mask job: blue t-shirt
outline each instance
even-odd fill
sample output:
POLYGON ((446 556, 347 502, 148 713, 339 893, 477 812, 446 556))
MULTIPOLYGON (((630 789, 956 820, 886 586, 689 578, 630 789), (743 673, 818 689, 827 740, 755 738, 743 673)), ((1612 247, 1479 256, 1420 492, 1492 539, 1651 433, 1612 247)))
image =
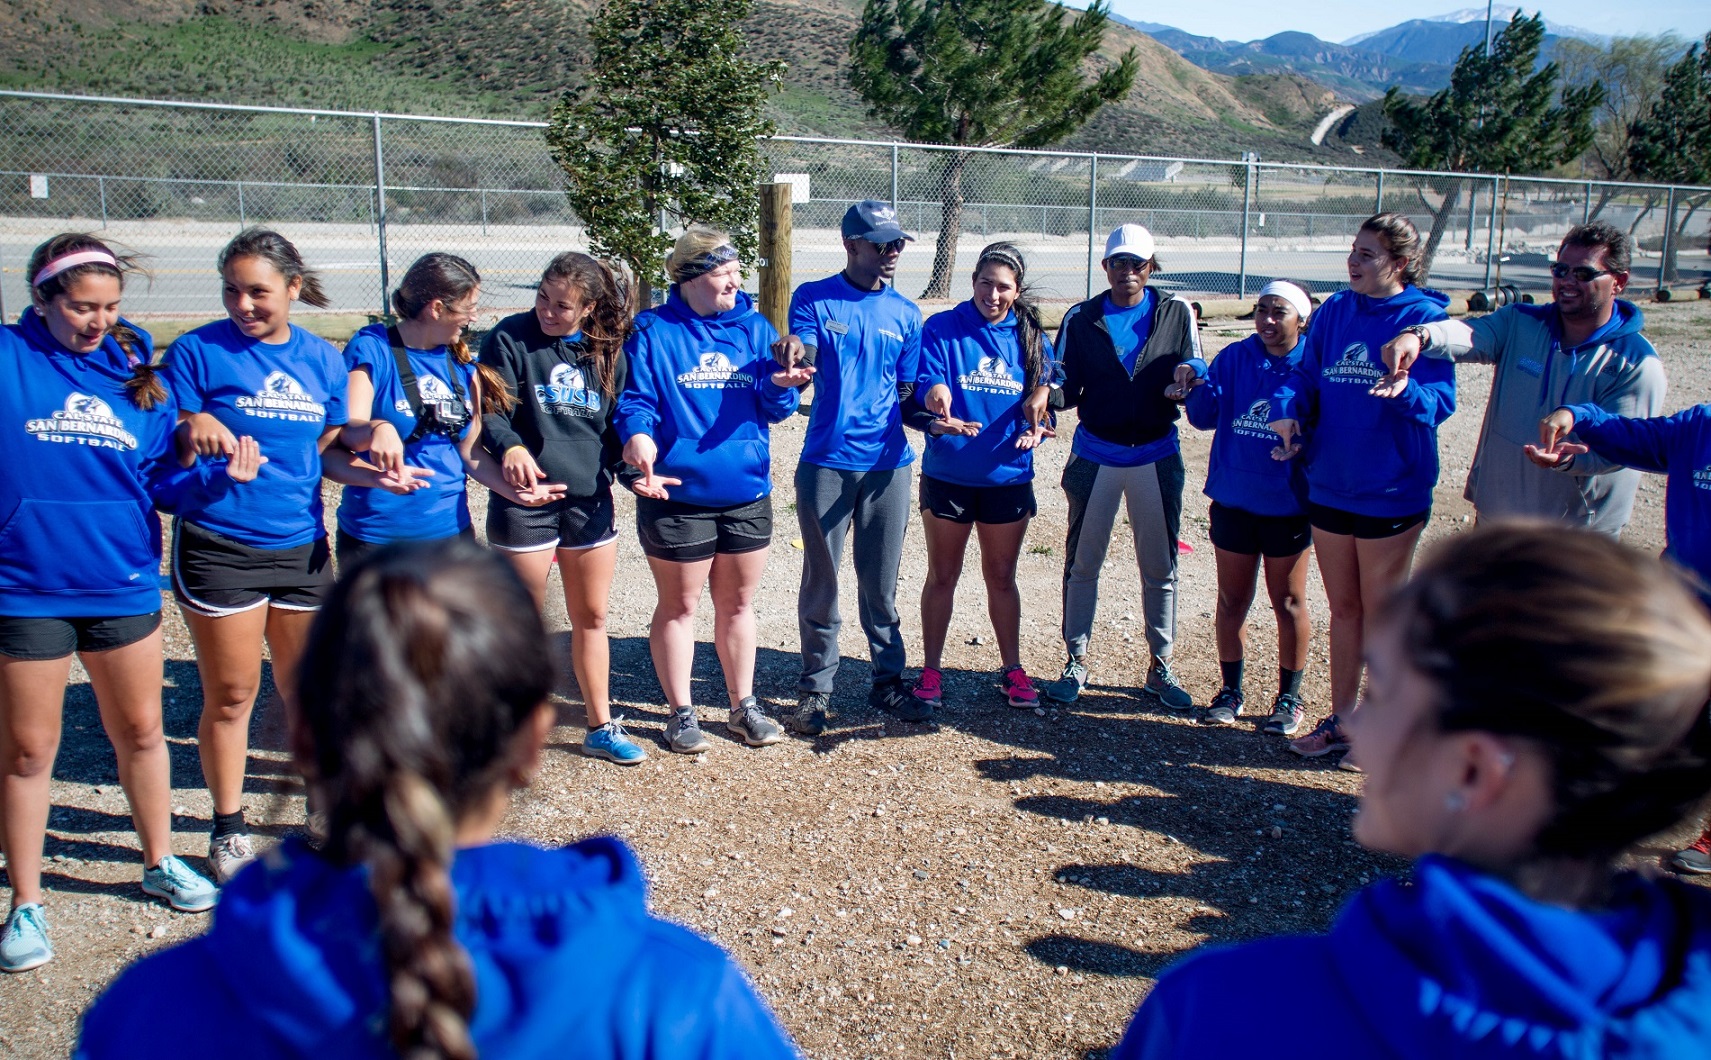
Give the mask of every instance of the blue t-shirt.
POLYGON ((916 305, 887 285, 876 291, 861 291, 840 274, 800 286, 793 295, 789 316, 789 331, 817 350, 810 420, 801 458, 803 462, 840 471, 892 470, 909 464, 915 457, 902 432, 897 383, 915 384, 919 375, 922 316, 916 305))
POLYGON ((180 337, 166 353, 165 375, 183 413, 208 412, 236 436, 253 436, 266 459, 253 482, 235 484, 208 507, 180 513, 190 522, 256 549, 292 549, 324 537, 319 439, 326 429, 346 422, 347 373, 340 352, 327 341, 293 325, 286 343, 270 344, 253 340, 228 319, 212 322, 180 337))
MULTIPOLYGON (((971 302, 964 302, 927 320, 923 328, 920 397, 932 386, 943 383, 951 390, 951 416, 984 425, 977 436, 928 434, 923 463, 923 474, 954 484, 978 487, 1013 485, 1033 481, 1033 450, 1016 449, 1015 439, 1027 429, 1021 408, 1026 396, 1026 370, 1013 311, 1003 322, 989 323, 971 302)), ((1047 371, 1037 385, 1051 385, 1056 367, 1050 342, 1041 335, 1047 371)))
MULTIPOLYGON (((467 424, 457 440, 432 432, 406 446, 405 463, 434 472, 426 487, 404 496, 376 488, 345 488, 338 513, 339 529, 371 545, 456 536, 471 525, 465 482, 465 470, 458 442, 472 429, 467 424)), ((409 438, 417 421, 402 387, 384 325, 376 324, 360 330, 345 347, 344 358, 349 371, 367 369, 373 382, 372 419, 390 421, 402 438, 409 438)), ((475 364, 455 364, 443 345, 429 350, 406 349, 423 404, 450 400, 460 387, 462 398, 473 415, 475 364), (454 364, 455 377, 448 374, 448 364, 454 364)))
POLYGON ((1139 302, 1135 306, 1126 308, 1116 306, 1107 293, 1104 303, 1104 323, 1126 370, 1132 375, 1139 355, 1150 335, 1154 303, 1153 291, 1146 287, 1139 302))

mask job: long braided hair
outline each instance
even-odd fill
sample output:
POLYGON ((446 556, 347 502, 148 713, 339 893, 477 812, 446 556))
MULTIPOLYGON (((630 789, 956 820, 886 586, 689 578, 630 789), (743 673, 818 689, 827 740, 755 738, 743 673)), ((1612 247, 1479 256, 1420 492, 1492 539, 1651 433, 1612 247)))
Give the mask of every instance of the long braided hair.
POLYGON ((366 867, 374 900, 389 996, 389 1040, 400 1055, 421 1060, 469 1060, 477 1054, 467 1026, 477 998, 468 955, 454 939, 455 897, 449 872, 456 822, 513 779, 515 738, 547 698, 554 677, 546 633, 529 594, 505 560, 469 542, 399 545, 377 551, 341 578, 314 624, 300 670, 300 744, 306 743, 304 773, 328 813, 328 835, 321 854, 338 865, 366 867))
MULTIPOLYGON (((93 235, 81 233, 63 233, 54 236, 33 250, 26 267, 26 275, 32 282, 32 295, 43 305, 66 292, 77 281, 89 275, 107 275, 118 279, 122 288, 126 275, 141 272, 139 255, 118 251, 93 235), (32 281, 43 267, 58 258, 83 251, 100 251, 110 255, 118 265, 97 261, 76 265, 57 273, 36 286, 32 281)), ((108 332, 126 355, 133 374, 125 383, 127 393, 136 408, 146 411, 168 398, 167 390, 147 352, 141 337, 125 323, 114 323, 108 332)))
POLYGON ((1017 319, 1017 336, 1021 349, 1024 371, 1024 390, 1031 390, 1042 383, 1046 375, 1046 361, 1043 338, 1044 330, 1034 297, 1035 290, 1026 283, 1026 263, 1019 249, 1009 242, 996 242, 983 248, 977 260, 973 275, 976 281, 987 266, 998 265, 1007 268, 1013 273, 1019 293, 1012 307, 1017 319))

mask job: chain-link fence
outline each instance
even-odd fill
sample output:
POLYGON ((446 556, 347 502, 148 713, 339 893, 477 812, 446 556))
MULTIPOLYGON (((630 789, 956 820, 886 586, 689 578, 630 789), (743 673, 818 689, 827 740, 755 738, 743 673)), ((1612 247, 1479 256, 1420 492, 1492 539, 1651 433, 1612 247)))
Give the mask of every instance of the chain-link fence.
MULTIPOLYGON (((1346 282, 1344 256, 1360 222, 1380 207, 1405 213, 1434 241, 1433 287, 1482 290, 1503 282, 1543 289, 1553 250, 1568 226, 1601 217, 1632 233, 1638 246, 1632 289, 1656 288, 1668 259, 1683 283, 1698 284, 1711 274, 1706 251, 1711 189, 1269 163, 1001 150, 967 150, 925 145, 780 137, 763 144, 772 173, 795 184, 793 268, 798 283, 842 267, 838 222, 849 203, 868 198, 892 201, 917 241, 901 258, 898 288, 910 297, 961 299, 979 248, 998 239, 1013 241, 1029 256, 1029 279, 1047 300, 1075 301, 1104 286, 1098 265, 1106 232, 1124 222, 1141 222, 1157 237, 1163 284, 1195 295, 1249 297, 1270 277, 1292 277, 1327 293, 1346 282)), ((484 309, 499 314, 529 306, 540 269, 554 253, 587 245, 537 123, 349 113, 0 92, 0 312, 14 316, 28 299, 23 267, 31 248, 56 231, 95 228, 148 257, 152 282, 126 293, 127 312, 138 316, 213 317, 222 313, 214 259, 220 246, 244 224, 267 223, 287 232, 323 276, 337 313, 372 313, 410 260, 429 250, 450 250, 472 259, 484 276, 484 309)))

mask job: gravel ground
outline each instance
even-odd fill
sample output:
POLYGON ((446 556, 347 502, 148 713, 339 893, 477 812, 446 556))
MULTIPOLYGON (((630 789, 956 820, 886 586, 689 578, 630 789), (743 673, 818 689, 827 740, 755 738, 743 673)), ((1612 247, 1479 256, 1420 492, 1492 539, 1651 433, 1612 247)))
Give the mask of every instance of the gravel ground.
MULTIPOLYGON (((1109 558, 1088 693, 1073 709, 1031 713, 1004 706, 975 562, 969 562, 946 652, 946 704, 940 724, 923 728, 884 719, 866 709, 867 664, 846 560, 844 654, 831 731, 755 751, 723 736, 724 700, 705 609, 695 691, 715 749, 695 759, 669 755, 660 743, 664 716, 645 646, 653 586, 633 534, 625 533, 611 611, 614 693, 624 717, 654 757, 631 771, 580 757, 580 710, 566 663, 564 719, 535 787, 518 799, 505 831, 548 844, 612 832, 635 844, 648 868, 655 911, 705 932, 736 955, 810 1057, 1101 1057, 1162 968, 1199 944, 1321 928, 1359 884, 1405 866, 1352 845, 1347 826, 1360 778, 1296 758, 1248 724, 1218 731, 1145 707, 1135 698, 1145 662, 1132 545, 1118 533, 1109 558)), ((141 895, 134 835, 87 681, 79 669, 68 696, 47 846, 48 909, 59 959, 36 974, 0 979, 0 1051, 19 1056, 64 1056, 88 1001, 132 958, 202 930, 207 920, 175 914, 141 895)), ((801 572, 789 482, 807 421, 796 418, 774 430, 779 532, 760 598, 759 692, 779 706, 792 701, 797 664, 794 594, 801 572)), ((1061 662, 1057 629, 1065 504, 1056 482, 1069 448, 1063 439, 1039 450, 1040 512, 1022 559, 1024 664, 1052 676, 1061 662)), ((200 698, 184 622, 168 602, 165 711, 176 791, 176 850, 199 861, 211 817, 193 743, 200 698)), ((1203 497, 1188 497, 1180 580, 1178 674, 1202 706, 1217 689, 1218 673, 1210 626, 1216 586, 1203 497)), ((1711 398, 1711 302, 1648 307, 1649 332, 1670 368, 1670 410, 1711 398)), ((246 809, 262 841, 292 832, 303 818, 302 798, 282 753, 277 710, 258 710, 246 809)), ((1461 408, 1440 433, 1444 470, 1428 539, 1458 532, 1472 520, 1460 492, 1489 389, 1488 369, 1461 368, 1461 408)), ((911 527, 900 591, 912 662, 919 660, 917 599, 925 565, 918 520, 911 527)), ((1268 701, 1276 640, 1262 602, 1251 625, 1249 697, 1268 701)), ((1662 479, 1642 485, 1628 541, 1650 552, 1662 547, 1662 479)), ((1324 711, 1328 692, 1321 632, 1305 685, 1312 723, 1324 711)), ((1191 484, 1203 480, 1209 436, 1183 429, 1191 484)), ((1213 350, 1247 334, 1245 323, 1214 321, 1205 335, 1213 350)), ((1310 595, 1317 630, 1327 618, 1316 576, 1310 595)), ((562 600, 549 617, 568 645, 562 600)), ((1647 845, 1645 859, 1682 837, 1666 835, 1647 845)))

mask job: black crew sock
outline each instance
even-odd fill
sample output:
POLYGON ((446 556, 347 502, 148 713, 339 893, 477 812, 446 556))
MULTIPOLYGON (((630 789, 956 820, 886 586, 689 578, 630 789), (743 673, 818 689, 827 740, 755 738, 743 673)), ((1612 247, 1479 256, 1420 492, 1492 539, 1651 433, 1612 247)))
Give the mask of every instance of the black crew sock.
POLYGON ((212 838, 217 840, 231 834, 247 834, 248 830, 243 810, 229 814, 223 814, 215 813, 212 834, 212 838))
POLYGON ((1237 660, 1233 662, 1221 661, 1220 665, 1223 683, 1225 687, 1239 694, 1241 692, 1244 675, 1244 660, 1237 660))
POLYGON ((1299 697, 1304 670, 1293 670, 1279 667, 1279 688, 1280 694, 1287 694, 1299 697))

